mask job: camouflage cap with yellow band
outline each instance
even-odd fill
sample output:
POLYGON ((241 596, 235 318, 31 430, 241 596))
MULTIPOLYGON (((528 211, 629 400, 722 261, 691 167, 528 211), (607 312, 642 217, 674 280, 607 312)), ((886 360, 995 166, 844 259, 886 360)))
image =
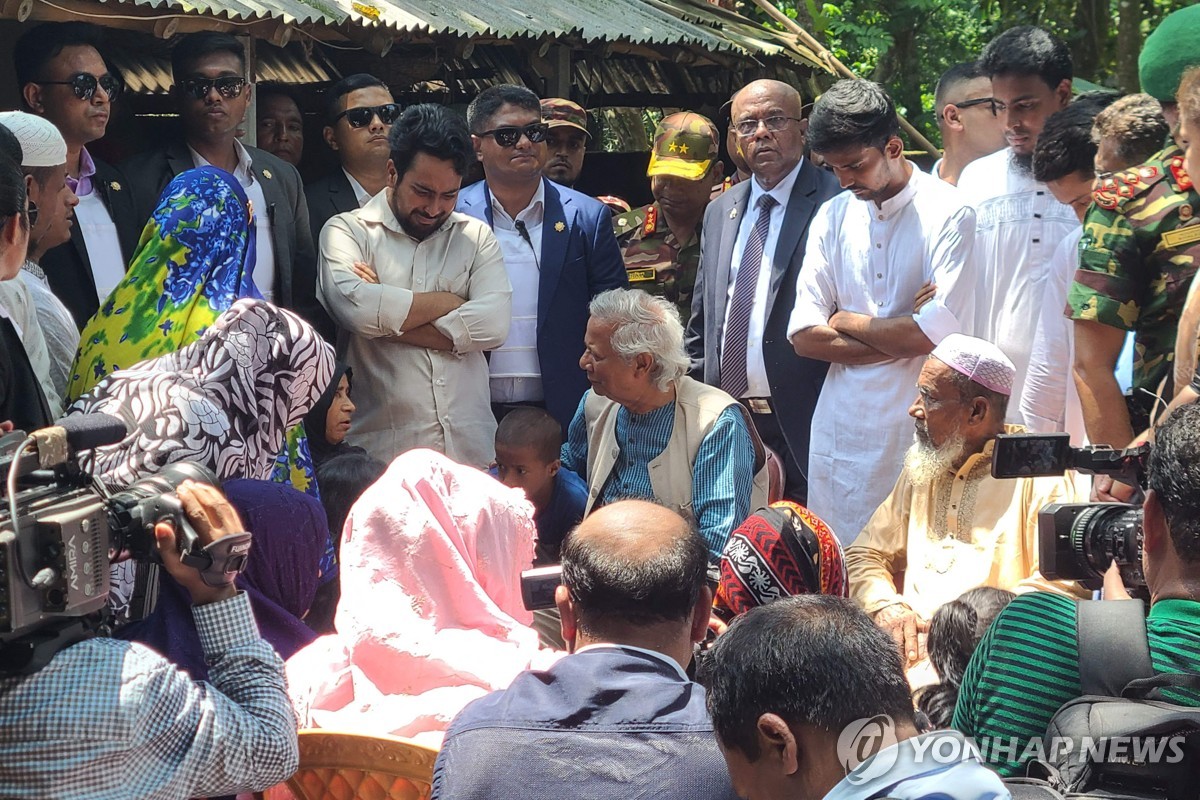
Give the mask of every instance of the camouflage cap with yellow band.
POLYGON ((647 172, 647 176, 666 175, 692 180, 700 179, 708 172, 713 160, 718 157, 719 149, 717 128, 708 118, 693 112, 679 112, 663 118, 656 128, 652 152, 647 172))
POLYGON ((1188 67, 1200 65, 1200 5, 1192 5, 1169 14, 1147 38, 1139 57, 1139 76, 1142 90, 1161 102, 1173 102, 1182 74, 1188 67))
POLYGON ((581 131, 590 137, 587 125, 587 112, 581 105, 564 98, 545 98, 540 101, 542 118, 551 128, 558 127, 570 127, 581 131))

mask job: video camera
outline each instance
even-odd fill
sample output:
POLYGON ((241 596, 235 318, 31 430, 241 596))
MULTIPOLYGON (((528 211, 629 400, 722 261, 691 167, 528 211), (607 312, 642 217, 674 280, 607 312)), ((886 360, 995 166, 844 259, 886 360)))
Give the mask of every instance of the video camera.
MULTIPOLYGON (((1053 503, 1038 511, 1039 568, 1042 575, 1050 580, 1074 580, 1089 588, 1101 588, 1105 572, 1113 561, 1117 563, 1124 584, 1130 588, 1146 586, 1141 564, 1143 536, 1142 510, 1139 506, 1120 503, 1053 503)), ((1071 447, 1068 433, 1047 434, 1001 434, 995 438, 991 475, 996 478, 1010 478, 1060 475, 1069 469, 1088 474, 1105 474, 1129 485, 1144 486, 1146 461, 1151 449, 1149 443, 1119 451, 1106 446, 1071 447)))
POLYGON ((219 486, 217 477, 203 465, 186 462, 172 464, 114 494, 79 468, 77 452, 121 441, 128 432, 123 421, 103 413, 68 417, 28 436, 19 431, 0 438, 0 476, 6 476, 6 502, 0 505, 0 675, 33 672, 46 664, 57 651, 101 629, 111 629, 106 613, 111 585, 110 563, 125 554, 139 561, 160 561, 153 532, 156 523, 168 520, 174 527, 182 562, 199 570, 207 585, 228 585, 245 566, 250 544, 250 533, 228 535, 202 548, 174 490, 186 479, 219 486))

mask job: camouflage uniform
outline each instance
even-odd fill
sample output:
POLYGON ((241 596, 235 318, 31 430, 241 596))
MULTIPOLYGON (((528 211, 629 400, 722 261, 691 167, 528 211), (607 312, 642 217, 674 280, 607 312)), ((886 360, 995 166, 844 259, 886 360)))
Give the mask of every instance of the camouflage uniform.
POLYGON ((657 203, 653 203, 614 217, 614 230, 621 248, 630 286, 664 297, 678 307, 685 326, 690 315, 692 294, 700 257, 700 226, 683 246, 668 227, 657 203))
POLYGON ((1115 175, 1093 193, 1094 205, 1087 211, 1080 248, 1080 265, 1068 295, 1068 314, 1072 319, 1093 320, 1118 329, 1135 331, 1134 388, 1154 392, 1163 378, 1169 375, 1175 356, 1176 335, 1200 254, 1200 198, 1185 171, 1181 151, 1173 144, 1140 166, 1115 175))
MULTIPOLYGON (((700 258, 700 224, 686 242, 681 243, 670 229, 658 201, 649 205, 614 216, 614 231, 622 250, 630 286, 665 298, 676 305, 685 326, 690 316, 692 294, 700 258)), ((691 181, 711 180, 710 168, 718 155, 718 133, 714 124, 704 116, 690 112, 680 112, 663 118, 657 126, 647 176, 672 176, 691 181)))

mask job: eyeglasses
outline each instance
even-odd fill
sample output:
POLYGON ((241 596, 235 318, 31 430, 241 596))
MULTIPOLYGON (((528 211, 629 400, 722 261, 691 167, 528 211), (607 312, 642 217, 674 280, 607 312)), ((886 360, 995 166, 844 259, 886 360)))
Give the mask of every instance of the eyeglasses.
POLYGON ((347 109, 336 115, 332 120, 335 125, 342 117, 346 117, 349 124, 352 128, 361 128, 369 125, 372 119, 377 116, 384 125, 391 125, 398 117, 401 111, 400 106, 394 102, 377 106, 358 107, 347 109))
POLYGON ((123 86, 119 78, 110 74, 106 74, 98 77, 88 73, 81 72, 72 75, 69 79, 62 81, 39 81, 40 85, 61 85, 70 86, 74 94, 78 99, 87 101, 92 99, 98 88, 102 88, 108 96, 110 101, 115 101, 122 92, 123 86))
POLYGON ((246 85, 246 79, 242 77, 231 76, 213 79, 209 78, 192 78, 183 80, 180 85, 182 91, 197 100, 204 100, 215 87, 220 96, 226 99, 235 99, 241 95, 246 85))
POLYGON ((32 201, 27 201, 27 213, 28 223, 31 228, 35 226, 37 222, 39 214, 38 206, 32 201))
POLYGON ((548 124, 544 122, 537 122, 522 127, 512 126, 506 126, 474 134, 479 137, 492 136, 499 146, 507 148, 515 147, 519 142, 522 136, 526 137, 534 145, 545 141, 549 130, 548 124))
POLYGON ((768 132, 778 132, 786 129, 791 121, 799 122, 801 119, 784 116, 773 116, 762 119, 750 119, 737 122, 734 127, 738 134, 743 137, 753 136, 757 131, 760 124, 764 125, 768 132))
POLYGON ((996 101, 991 97, 983 97, 964 101, 951 103, 960 109, 965 109, 977 106, 985 105, 989 106, 990 113, 994 116, 997 114, 996 101))

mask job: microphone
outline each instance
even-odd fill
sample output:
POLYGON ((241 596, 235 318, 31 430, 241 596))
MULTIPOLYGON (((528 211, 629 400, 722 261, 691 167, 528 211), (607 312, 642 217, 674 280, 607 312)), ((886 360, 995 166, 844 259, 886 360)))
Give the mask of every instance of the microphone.
POLYGON ((514 225, 518 233, 521 237, 530 247, 535 259, 535 265, 540 270, 540 264, 538 261, 538 255, 534 246, 526 225, 524 221, 520 220, 515 220, 514 225))
POLYGON ((125 422, 114 416, 102 413, 70 415, 61 419, 51 426, 34 432, 30 435, 37 443, 39 461, 42 468, 64 463, 70 455, 79 451, 119 443, 128 435, 129 430, 125 422))

